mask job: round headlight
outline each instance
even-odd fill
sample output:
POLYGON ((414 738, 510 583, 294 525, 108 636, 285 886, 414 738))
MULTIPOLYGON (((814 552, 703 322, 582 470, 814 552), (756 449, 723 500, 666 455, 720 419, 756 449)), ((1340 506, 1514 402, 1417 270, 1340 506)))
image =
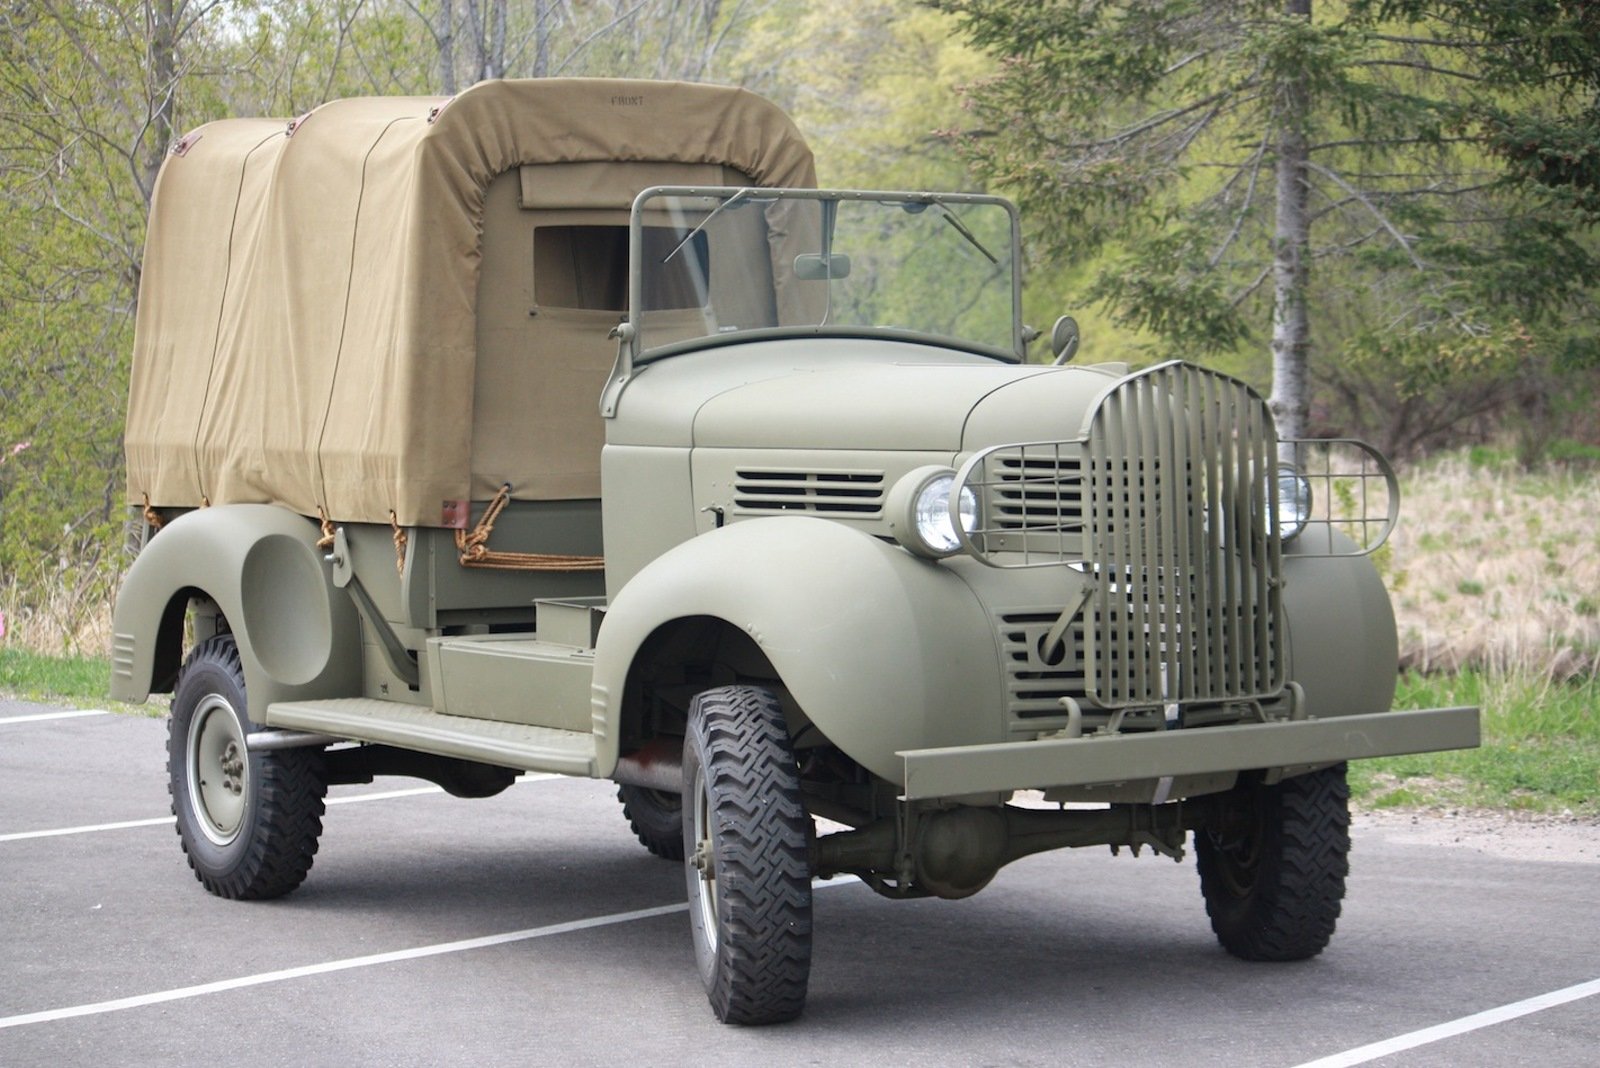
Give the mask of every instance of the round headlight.
POLYGON ((914 553, 934 559, 950 556, 961 550, 961 541, 955 526, 957 515, 963 529, 969 533, 977 527, 978 516, 977 497, 970 488, 963 486, 952 508, 952 495, 955 489, 955 471, 942 467, 926 467, 915 470, 897 482, 890 496, 890 512, 893 532, 898 542, 914 553))
POLYGON ((1276 491, 1278 503, 1278 534, 1282 541, 1289 541, 1299 534, 1310 520, 1313 506, 1311 482, 1292 466, 1285 464, 1279 467, 1276 476, 1276 491))

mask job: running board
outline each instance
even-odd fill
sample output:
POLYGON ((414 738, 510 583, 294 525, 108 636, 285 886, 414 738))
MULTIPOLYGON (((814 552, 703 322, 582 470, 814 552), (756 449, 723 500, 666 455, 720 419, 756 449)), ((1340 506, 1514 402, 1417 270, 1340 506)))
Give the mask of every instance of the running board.
POLYGON ((578 776, 594 776, 596 768, 594 737, 589 733, 523 724, 446 715, 422 707, 367 698, 275 702, 266 709, 264 726, 323 734, 351 740, 392 745, 440 755, 530 771, 539 771, 578 776))

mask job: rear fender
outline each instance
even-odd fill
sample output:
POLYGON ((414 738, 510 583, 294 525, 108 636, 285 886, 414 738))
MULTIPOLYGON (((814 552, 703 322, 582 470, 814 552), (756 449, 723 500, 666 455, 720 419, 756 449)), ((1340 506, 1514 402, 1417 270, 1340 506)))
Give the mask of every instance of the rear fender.
POLYGON ((649 637, 676 621, 694 617, 718 619, 748 635, 760 649, 807 720, 850 757, 881 777, 899 782, 904 772, 897 750, 992 741, 1002 728, 1001 687, 994 629, 971 589, 948 569, 857 531, 825 520, 790 515, 737 523, 683 542, 642 569, 611 601, 597 642, 592 700, 600 773, 609 776, 616 763, 623 697, 630 671, 649 637))
POLYGON ((192 597, 214 602, 237 641, 243 664, 252 720, 258 723, 267 704, 276 701, 360 694, 361 649, 358 617, 348 597, 331 584, 329 567, 318 548, 316 523, 288 510, 268 505, 222 505, 186 513, 168 524, 147 544, 129 570, 118 596, 113 619, 112 697, 142 702, 156 686, 168 687, 181 654, 184 614, 192 597))

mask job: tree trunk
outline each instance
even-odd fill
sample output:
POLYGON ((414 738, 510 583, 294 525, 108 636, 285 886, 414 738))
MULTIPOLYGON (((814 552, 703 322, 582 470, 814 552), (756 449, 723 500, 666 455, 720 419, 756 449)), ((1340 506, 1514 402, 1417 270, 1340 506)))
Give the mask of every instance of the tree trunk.
MULTIPOLYGON (((1273 388, 1269 404, 1281 439, 1305 437, 1310 410, 1308 365, 1310 327, 1306 304, 1306 286, 1309 275, 1310 214, 1307 163, 1309 156, 1307 130, 1311 101, 1304 75, 1294 75, 1280 85, 1278 157, 1276 163, 1276 205, 1273 254, 1274 304, 1271 346, 1273 361, 1273 388)), ((1285 14, 1309 19, 1312 0, 1286 0, 1285 14)))
POLYGON ((457 91, 454 44, 455 38, 455 20, 453 0, 440 0, 439 28, 435 34, 439 52, 439 66, 441 90, 444 95, 454 95, 457 91))
POLYGON ((146 9, 147 28, 150 34, 149 67, 147 77, 149 110, 147 126, 141 136, 138 182, 147 211, 157 175, 173 140, 178 86, 176 42, 178 13, 173 0, 154 0, 146 9))
POLYGON ((483 75, 485 79, 496 79, 503 78, 505 74, 507 0, 493 0, 492 9, 488 30, 489 35, 488 52, 483 75))
POLYGON ((486 60, 486 43, 483 14, 480 8, 480 0, 467 0, 465 7, 466 15, 466 26, 472 71, 471 79, 474 83, 483 79, 486 60))
POLYGON ((552 15, 549 6, 549 0, 535 0, 535 57, 532 76, 541 78, 549 75, 549 43, 550 31, 548 23, 552 15))

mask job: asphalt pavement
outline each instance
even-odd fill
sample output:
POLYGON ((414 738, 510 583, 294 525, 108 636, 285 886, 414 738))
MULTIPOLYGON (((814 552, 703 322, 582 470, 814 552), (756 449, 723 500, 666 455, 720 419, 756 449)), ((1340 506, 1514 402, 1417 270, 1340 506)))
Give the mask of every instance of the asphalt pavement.
POLYGON ((466 801, 399 778, 333 790, 319 853, 306 884, 280 901, 241 904, 208 896, 188 871, 169 817, 162 720, 111 714, 63 716, 64 710, 0 700, 0 1065, 668 1065, 713 1063, 982 1065, 1485 1066, 1532 1063, 1548 1068, 1600 1065, 1600 864, 1510 859, 1358 827, 1346 908, 1332 945, 1318 960, 1294 965, 1248 965, 1223 954, 1208 929, 1192 862, 1091 850, 1042 854, 1007 868, 986 891, 964 902, 882 900, 858 882, 818 884, 809 1006, 799 1022, 761 1030, 722 1027, 710 1013, 693 966, 679 866, 650 857, 632 838, 609 784, 551 777, 522 782, 494 799, 466 801))

